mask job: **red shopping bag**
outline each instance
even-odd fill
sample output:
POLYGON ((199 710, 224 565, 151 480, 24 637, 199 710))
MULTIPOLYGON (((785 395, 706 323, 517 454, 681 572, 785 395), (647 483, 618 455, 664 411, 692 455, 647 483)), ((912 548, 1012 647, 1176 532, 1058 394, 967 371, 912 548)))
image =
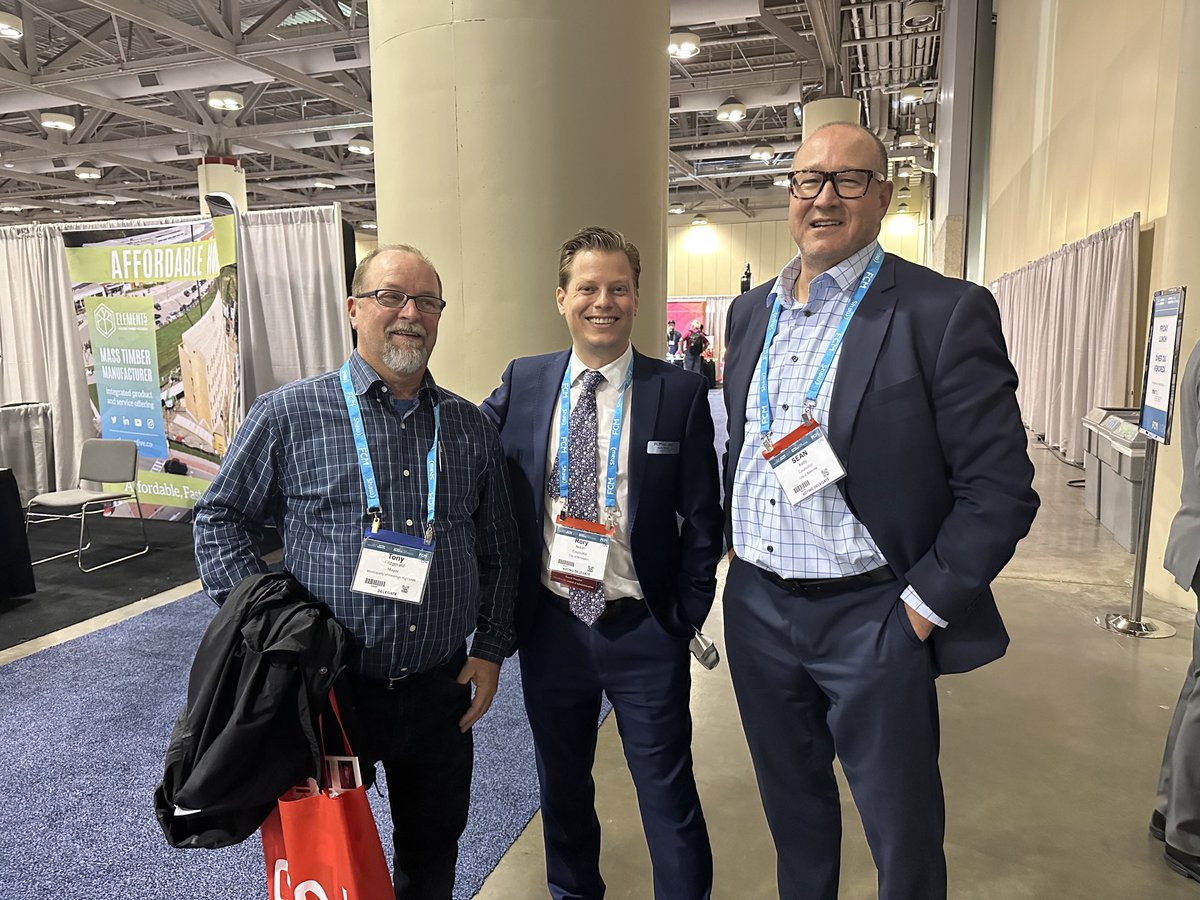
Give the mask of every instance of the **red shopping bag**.
MULTIPOLYGON (((322 792, 307 798, 280 801, 261 826, 261 832, 270 900, 390 900, 394 895, 388 866, 364 786, 332 795, 322 792)), ((341 725, 336 704, 331 695, 335 717, 341 725)))

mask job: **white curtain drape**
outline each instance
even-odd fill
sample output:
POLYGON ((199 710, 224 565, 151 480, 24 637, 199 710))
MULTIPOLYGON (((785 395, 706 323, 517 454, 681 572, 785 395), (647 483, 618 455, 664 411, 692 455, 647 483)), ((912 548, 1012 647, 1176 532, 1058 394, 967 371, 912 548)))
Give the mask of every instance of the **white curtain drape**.
POLYGON ((1132 346, 1134 328, 1139 218, 1137 214, 1000 277, 990 286, 998 302, 1010 355, 1021 381, 1017 394, 1026 426, 1072 462, 1083 461, 1083 416, 1094 406, 1122 407, 1131 405, 1136 374, 1132 346))
POLYGON ((239 219, 239 279, 242 291, 240 333, 243 369, 243 392, 247 406, 258 396, 285 383, 338 368, 350 352, 350 331, 345 310, 346 284, 339 206, 329 206, 248 212, 239 219))
POLYGON ((53 225, 0 227, 0 282, 5 288, 0 303, 0 404, 31 402, 49 403, 53 410, 54 475, 57 488, 74 488, 78 477, 78 450, 83 440, 96 434, 87 387, 77 318, 60 229, 53 225))

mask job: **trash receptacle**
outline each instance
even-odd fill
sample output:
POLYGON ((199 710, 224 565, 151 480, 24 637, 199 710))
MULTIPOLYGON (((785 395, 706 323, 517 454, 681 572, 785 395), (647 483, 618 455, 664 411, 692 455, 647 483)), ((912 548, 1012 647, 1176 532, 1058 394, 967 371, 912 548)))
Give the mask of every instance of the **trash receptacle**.
POLYGON ((1099 465, 1099 506, 1101 523, 1112 533, 1118 544, 1132 553, 1137 534, 1146 446, 1146 438, 1138 429, 1136 423, 1118 414, 1109 414, 1101 423, 1096 433, 1099 465))
POLYGON ((1101 476, 1101 443, 1108 443, 1104 433, 1112 429, 1103 429, 1103 423, 1111 416, 1116 416, 1128 422, 1136 423, 1140 411, 1135 408, 1105 407, 1095 407, 1081 420, 1085 431, 1085 454, 1084 458, 1085 480, 1085 510, 1097 519, 1102 519, 1100 496, 1101 476))

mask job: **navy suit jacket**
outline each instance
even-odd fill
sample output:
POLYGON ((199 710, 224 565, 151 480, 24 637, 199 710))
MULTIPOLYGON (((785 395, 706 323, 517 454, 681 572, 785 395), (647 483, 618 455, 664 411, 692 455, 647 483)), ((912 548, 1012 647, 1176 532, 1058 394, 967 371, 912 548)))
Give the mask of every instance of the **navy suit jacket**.
MULTIPOLYGON (((703 624, 714 598, 716 565, 722 550, 722 518, 713 427, 705 378, 633 351, 632 412, 622 439, 628 441, 628 502, 629 542, 636 574, 651 614, 671 634, 688 639, 703 624), (647 453, 649 442, 661 442, 679 446, 676 453, 647 453)), ((480 408, 497 426, 509 467, 514 511, 520 537, 521 555, 516 618, 517 645, 540 594, 543 546, 543 515, 547 498, 548 450, 551 429, 557 427, 560 387, 571 355, 569 351, 512 360, 503 375, 501 384, 480 408)))
MULTIPOLYGON (((1017 376, 1008 358, 996 303, 986 288, 951 278, 887 254, 879 273, 849 325, 841 349, 826 430, 847 475, 838 485, 852 512, 864 524, 902 583, 911 584, 926 604, 949 624, 931 636, 935 668, 942 672, 967 671, 1002 656, 1009 640, 989 587, 1031 525, 1040 500, 1032 487, 1033 470, 1015 394, 1017 376)), ((734 471, 743 445, 748 393, 756 374, 770 312, 771 281, 735 299, 727 321, 724 391, 729 417, 729 442, 724 476, 726 496, 732 499, 734 471)), ((726 534, 732 546, 729 507, 727 502, 726 534)))

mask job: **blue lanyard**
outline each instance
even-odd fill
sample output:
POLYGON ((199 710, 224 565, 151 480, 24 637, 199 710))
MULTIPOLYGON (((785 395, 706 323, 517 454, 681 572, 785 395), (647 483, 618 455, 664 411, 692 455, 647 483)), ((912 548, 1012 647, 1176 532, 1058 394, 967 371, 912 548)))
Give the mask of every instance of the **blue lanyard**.
MULTIPOLYGON (((378 531, 382 509, 378 487, 366 438, 361 410, 351 376, 350 365, 347 361, 340 369, 340 381, 352 428, 359 468, 367 498, 367 511, 373 515, 372 532, 378 531)), ((427 480, 427 526, 424 539, 427 545, 432 541, 436 502, 437 468, 437 455, 440 427, 440 405, 435 402, 433 407, 435 428, 433 442, 427 454, 426 468, 427 480)))
MULTIPOLYGON (((878 243, 867 268, 861 277, 856 291, 844 310, 837 328, 832 336, 812 381, 805 395, 805 418, 810 417, 820 391, 832 365, 850 321, 877 275, 885 253, 878 243)), ((764 445, 769 448, 771 444, 771 409, 769 391, 769 356, 770 348, 778 330, 781 308, 777 293, 775 293, 759 366, 759 406, 760 432, 764 445)))
MULTIPOLYGON (((620 391, 614 412, 609 441, 605 487, 605 510, 612 510, 616 504, 616 486, 620 443, 623 426, 625 397, 632 380, 633 362, 631 358, 625 377, 620 387, 620 391)), ((560 415, 558 448, 559 498, 566 500, 569 492, 569 462, 568 453, 570 406, 571 368, 569 363, 563 377, 560 395, 560 415)))

